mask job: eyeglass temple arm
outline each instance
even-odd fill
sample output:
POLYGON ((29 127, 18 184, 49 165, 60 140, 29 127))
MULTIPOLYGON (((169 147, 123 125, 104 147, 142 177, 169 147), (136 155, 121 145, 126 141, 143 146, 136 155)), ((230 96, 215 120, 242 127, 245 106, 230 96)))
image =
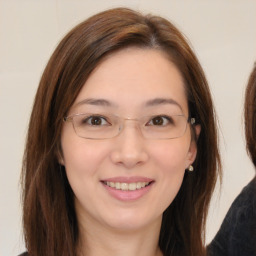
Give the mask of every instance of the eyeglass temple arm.
POLYGON ((64 117, 63 118, 64 123, 65 122, 72 121, 72 117, 66 117, 68 116, 64 117))

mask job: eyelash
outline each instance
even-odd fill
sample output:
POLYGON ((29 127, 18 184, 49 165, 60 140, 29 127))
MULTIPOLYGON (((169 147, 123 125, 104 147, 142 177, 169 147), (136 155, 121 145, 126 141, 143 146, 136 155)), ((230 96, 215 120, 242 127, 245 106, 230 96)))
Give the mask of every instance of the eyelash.
POLYGON ((98 126, 94 124, 94 125, 89 122, 91 120, 92 123, 92 119, 95 118, 95 119, 97 118, 101 120, 102 123, 102 119, 106 124, 103 125, 110 124, 111 124, 111 123, 107 121, 107 118, 103 116, 93 115, 91 116, 89 116, 83 119, 82 120, 82 124, 87 124, 93 126, 98 126))
MULTIPOLYGON (((153 116, 149 122, 146 124, 150 124, 148 123, 153 122, 154 119, 159 118, 167 120, 168 124, 173 123, 173 119, 169 116, 165 115, 156 115, 158 116, 153 116)), ((163 126, 168 125, 166 124, 162 125, 160 126, 163 126)))

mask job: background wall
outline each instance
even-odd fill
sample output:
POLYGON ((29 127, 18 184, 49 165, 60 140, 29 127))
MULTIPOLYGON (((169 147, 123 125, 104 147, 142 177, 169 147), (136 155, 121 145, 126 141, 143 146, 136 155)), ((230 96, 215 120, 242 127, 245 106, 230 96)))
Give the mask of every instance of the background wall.
POLYGON ((121 6, 128 6, 142 11, 161 15, 173 21, 188 37, 204 68, 210 84, 218 115, 221 128, 221 151, 223 159, 224 177, 221 193, 217 191, 212 203, 207 228, 207 243, 213 238, 232 202, 242 188, 253 176, 254 170, 246 154, 245 148, 242 116, 244 91, 246 83, 256 57, 256 12, 256 0, 214 0, 186 0, 128 0, 124 1, 110 0, 79 1, 51 0, 52 1, 40 0, 36 1, 30 0, 0 0, 0 208, 0 255, 15 255, 24 250, 21 228, 21 217, 19 177, 26 130, 35 92, 42 72, 49 57, 59 41, 69 29, 92 14, 110 7, 121 6))

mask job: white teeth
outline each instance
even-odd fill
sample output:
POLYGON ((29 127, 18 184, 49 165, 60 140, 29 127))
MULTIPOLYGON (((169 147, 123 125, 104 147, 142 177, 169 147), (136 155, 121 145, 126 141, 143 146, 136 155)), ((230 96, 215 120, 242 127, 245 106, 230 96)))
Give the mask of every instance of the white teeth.
POLYGON ((136 188, 139 189, 140 189, 142 184, 139 182, 136 184, 136 188))
POLYGON ((128 191, 129 187, 128 183, 123 183, 119 184, 121 185, 121 190, 128 191))
POLYGON ((129 191, 133 191, 137 189, 137 190, 143 188, 148 185, 149 185, 149 182, 145 182, 129 183, 113 182, 107 182, 109 181, 103 183, 110 187, 114 188, 118 190, 129 191))
POLYGON ((130 183, 129 186, 129 190, 136 190, 136 183, 130 183))

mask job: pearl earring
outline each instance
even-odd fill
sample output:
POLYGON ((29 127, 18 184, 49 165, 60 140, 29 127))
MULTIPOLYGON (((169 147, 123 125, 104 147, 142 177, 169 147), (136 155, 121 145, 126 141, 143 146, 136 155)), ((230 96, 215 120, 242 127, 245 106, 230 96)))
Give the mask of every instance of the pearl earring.
POLYGON ((192 172, 194 169, 192 165, 191 165, 188 167, 188 171, 192 172))

